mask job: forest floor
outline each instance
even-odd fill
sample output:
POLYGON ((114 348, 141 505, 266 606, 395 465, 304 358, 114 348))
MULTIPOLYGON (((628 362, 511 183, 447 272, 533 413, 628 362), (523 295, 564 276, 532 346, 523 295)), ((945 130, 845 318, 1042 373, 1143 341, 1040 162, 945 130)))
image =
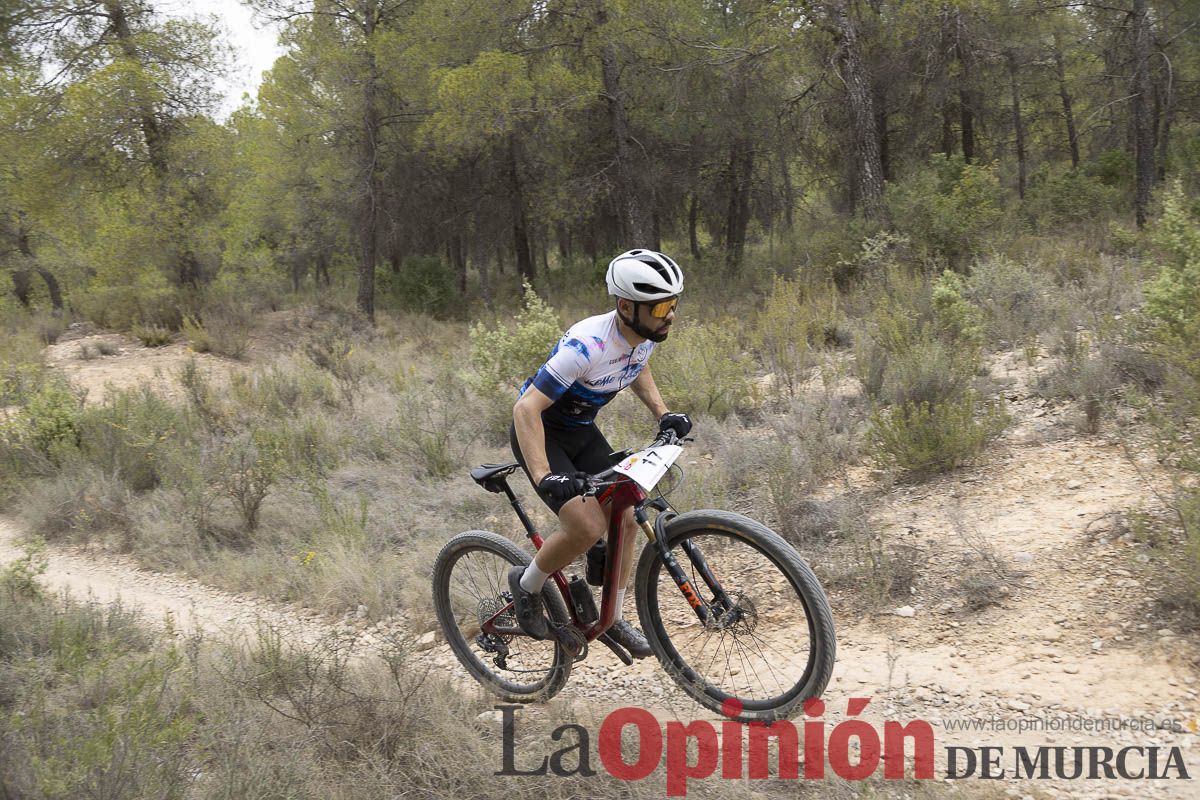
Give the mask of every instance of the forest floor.
MULTIPOLYGON (((1139 452, 1135 423, 1088 437, 1074 432, 1069 409, 1038 398, 1029 389, 1034 370, 1015 352, 996 357, 992 375, 1002 383, 1014 424, 978 464, 917 485, 878 486, 878 476, 865 468, 851 470, 849 481, 867 492, 870 523, 888 540, 910 544, 920 555, 921 569, 911 595, 895 608, 859 615, 839 613, 838 596, 832 597, 838 629, 838 664, 824 698, 826 731, 845 718, 849 698, 871 698, 863 717, 882 730, 883 720, 927 720, 936 731, 938 775, 944 775, 946 747, 1006 747, 1001 766, 1012 772, 1014 745, 1180 747, 1189 773, 1200 772, 1200 748, 1194 745, 1200 720, 1200 648, 1195 637, 1160 622, 1154 600, 1160 576, 1152 574, 1146 547, 1128 528, 1128 511, 1159 509, 1170 482, 1150 451, 1139 452), (957 586, 966 564, 983 557, 1006 577, 999 602, 970 610, 957 586), (1079 730, 1083 725, 1106 726, 1105 730, 1079 730)), ((350 615, 336 619, 254 597, 223 592, 189 578, 146 571, 126 557, 87 548, 50 547, 44 584, 105 603, 120 598, 182 631, 197 629, 219 636, 246 636, 260 622, 288 629, 309 641, 332 632, 355 633, 368 645, 397 629, 411 633, 437 664, 471 682, 425 620, 368 622, 350 615)), ((614 708, 639 704, 663 719, 715 719, 678 690, 651 658, 626 668, 604 648, 594 648, 559 696, 545 706, 522 709, 523 727, 545 726, 547 737, 566 706, 590 731, 614 708)), ((169 376, 190 353, 181 345, 148 349, 115 334, 82 334, 114 339, 116 353, 91 360, 78 359, 79 337, 48 348, 46 357, 96 402, 109 385, 128 386, 169 376)), ((1012 797, 1198 797, 1200 792, 1191 780, 966 781, 947 782, 949 791, 970 796, 999 790, 1012 797)), ((0 564, 20 556, 20 531, 13 521, 0 519, 0 564)), ((241 368, 233 361, 204 356, 223 371, 241 368)))

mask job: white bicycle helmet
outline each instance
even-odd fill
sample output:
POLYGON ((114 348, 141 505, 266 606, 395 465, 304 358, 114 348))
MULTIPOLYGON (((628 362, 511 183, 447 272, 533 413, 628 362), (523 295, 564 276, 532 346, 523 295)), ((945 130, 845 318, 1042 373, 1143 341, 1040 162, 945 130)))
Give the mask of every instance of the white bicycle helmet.
POLYGON ((610 262, 606 277, 609 294, 636 302, 652 302, 681 294, 684 284, 682 271, 672 259, 661 253, 644 249, 634 249, 619 255, 610 262))

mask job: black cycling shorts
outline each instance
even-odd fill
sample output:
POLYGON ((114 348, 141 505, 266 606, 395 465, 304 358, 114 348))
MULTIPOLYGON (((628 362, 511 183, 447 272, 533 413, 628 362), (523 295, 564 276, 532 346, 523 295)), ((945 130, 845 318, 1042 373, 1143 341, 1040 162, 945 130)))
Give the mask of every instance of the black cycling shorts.
MULTIPOLYGON (((569 429, 554 427, 543 422, 546 438, 546 452, 550 469, 554 473, 569 473, 581 471, 593 474, 607 470, 615 463, 611 456, 612 448, 594 423, 569 429)), ((521 451, 513 424, 510 428, 510 444, 515 457, 533 483, 521 451)), ((538 492, 539 497, 557 515, 565 502, 555 500, 538 492)))

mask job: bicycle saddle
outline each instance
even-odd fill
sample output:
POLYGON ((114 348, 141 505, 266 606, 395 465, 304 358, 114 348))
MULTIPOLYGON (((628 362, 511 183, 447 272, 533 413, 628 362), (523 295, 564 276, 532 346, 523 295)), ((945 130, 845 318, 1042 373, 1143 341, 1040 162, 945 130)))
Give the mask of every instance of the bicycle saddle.
POLYGON ((471 470, 470 474, 473 480, 488 491, 498 493, 502 491, 505 478, 520 466, 516 461, 508 464, 485 464, 471 470))

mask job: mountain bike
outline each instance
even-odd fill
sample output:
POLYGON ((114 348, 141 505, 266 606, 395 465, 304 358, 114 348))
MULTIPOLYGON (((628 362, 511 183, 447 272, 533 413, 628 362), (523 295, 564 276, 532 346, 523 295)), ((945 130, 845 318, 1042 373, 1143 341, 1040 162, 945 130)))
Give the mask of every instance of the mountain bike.
MULTIPOLYGON (((783 538, 762 524, 740 514, 719 510, 675 511, 656 487, 670 468, 682 473, 676 462, 682 452, 681 442, 669 430, 643 450, 614 453, 614 467, 589 477, 587 494, 610 507, 605 553, 621 554, 623 537, 632 534, 620 523, 629 507, 646 540, 631 583, 641 627, 655 656, 677 685, 703 706, 720 714, 725 700, 740 701, 742 721, 785 719, 797 713, 805 699, 820 695, 830 678, 836 655, 834 623, 826 595, 809 566, 783 538)), ((610 648, 626 665, 633 663, 628 653, 604 633, 616 617, 615 599, 620 557, 608 557, 588 571, 591 582, 602 587, 598 610, 588 581, 554 572, 542 592, 554 636, 536 641, 518 627, 506 578, 510 566, 528 564, 532 555, 507 538, 489 531, 471 530, 451 538, 436 557, 432 577, 434 607, 446 640, 466 671, 505 701, 530 702, 552 698, 567 682, 573 665, 587 657, 589 643, 598 641, 610 648)), ((507 496, 535 549, 542 547, 542 538, 506 480, 519 467, 518 463, 479 465, 470 475, 483 489, 507 496)))

